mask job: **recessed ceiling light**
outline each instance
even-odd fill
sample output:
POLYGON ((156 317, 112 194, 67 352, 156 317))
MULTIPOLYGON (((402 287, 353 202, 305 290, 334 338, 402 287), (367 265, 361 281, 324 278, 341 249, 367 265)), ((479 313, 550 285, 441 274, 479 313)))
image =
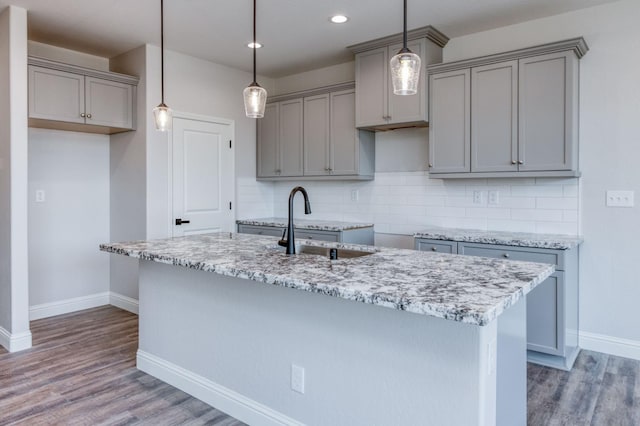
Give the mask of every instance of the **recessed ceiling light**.
POLYGON ((251 42, 246 45, 250 48, 259 48, 263 47, 261 43, 257 42, 256 43, 252 42, 251 42))
POLYGON ((330 21, 333 23, 339 24, 347 22, 349 18, 343 15, 335 15, 330 18, 330 21))

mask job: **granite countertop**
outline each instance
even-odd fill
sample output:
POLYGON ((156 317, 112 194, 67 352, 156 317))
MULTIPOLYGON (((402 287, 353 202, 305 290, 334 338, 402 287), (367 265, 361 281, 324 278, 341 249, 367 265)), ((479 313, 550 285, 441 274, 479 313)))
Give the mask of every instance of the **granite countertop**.
MULTIPOLYGON (((317 220, 299 219, 294 219, 294 227, 297 229, 302 229, 326 231, 342 231, 356 229, 374 227, 373 223, 365 223, 317 220)), ((288 218, 274 218, 243 219, 241 220, 235 220, 237 224, 259 226, 288 227, 288 218)))
POLYGON ((574 248, 583 242, 582 237, 576 236, 511 232, 497 231, 488 231, 468 229, 448 228, 432 227, 413 234, 415 238, 424 238, 428 239, 491 244, 536 248, 565 250, 574 248))
POLYGON ((307 245, 365 250, 374 254, 357 258, 332 260, 322 256, 304 255, 288 256, 275 243, 275 238, 233 233, 216 233, 158 240, 103 244, 99 248, 104 251, 142 259, 256 281, 261 283, 286 287, 465 323, 483 326, 497 318, 501 313, 555 271, 553 265, 397 249, 303 240, 307 245))

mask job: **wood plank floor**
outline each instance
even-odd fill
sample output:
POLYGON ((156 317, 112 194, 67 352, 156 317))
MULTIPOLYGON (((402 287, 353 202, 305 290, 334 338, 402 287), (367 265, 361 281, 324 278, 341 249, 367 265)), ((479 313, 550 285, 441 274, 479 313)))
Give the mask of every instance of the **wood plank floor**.
MULTIPOLYGON (((138 334, 137 316, 110 306, 31 322, 34 347, 27 351, 10 354, 0 347, 0 425, 205 425, 238 426, 242 423, 190 396, 136 369, 135 362, 138 334)), ((572 371, 568 372, 528 364, 528 425, 533 426, 640 426, 640 362, 588 351, 582 351, 572 371)))
POLYGON ((75 313, 31 322, 33 349, 11 354, 0 348, 0 425, 201 425, 238 426, 242 423, 175 388, 135 369, 135 357, 138 341, 138 325, 137 316, 113 307, 103 307, 75 313))

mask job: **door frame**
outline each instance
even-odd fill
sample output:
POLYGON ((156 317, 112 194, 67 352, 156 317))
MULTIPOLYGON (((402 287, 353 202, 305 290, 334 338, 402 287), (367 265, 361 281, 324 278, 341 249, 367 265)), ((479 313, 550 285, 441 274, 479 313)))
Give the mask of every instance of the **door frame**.
MULTIPOLYGON (((236 213, 237 209, 236 194, 237 193, 236 182, 235 152, 236 148, 235 127, 235 120, 178 111, 173 110, 172 120, 177 118, 204 122, 214 124, 230 125, 232 145, 231 151, 232 163, 231 167, 232 171, 232 183, 233 193, 231 198, 234 206, 232 209, 232 215, 234 223, 237 217, 236 213)), ((173 121, 172 128, 168 133, 167 144, 167 180, 167 185, 168 203, 167 208, 169 220, 167 224, 167 234, 169 238, 173 237, 173 220, 174 216, 173 209, 173 178, 174 174, 173 159, 173 149, 174 145, 173 136, 173 121)))

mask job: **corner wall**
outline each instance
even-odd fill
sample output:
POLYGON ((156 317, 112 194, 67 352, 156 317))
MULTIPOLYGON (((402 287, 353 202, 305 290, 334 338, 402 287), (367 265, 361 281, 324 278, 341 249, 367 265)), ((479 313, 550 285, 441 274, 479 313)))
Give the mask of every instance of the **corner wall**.
POLYGON ((25 9, 9 6, 0 13, 0 116, 3 122, 0 128, 0 344, 12 352, 31 348, 31 334, 29 328, 29 295, 27 209, 28 178, 27 173, 28 126, 27 121, 28 100, 27 81, 27 13, 25 9))

